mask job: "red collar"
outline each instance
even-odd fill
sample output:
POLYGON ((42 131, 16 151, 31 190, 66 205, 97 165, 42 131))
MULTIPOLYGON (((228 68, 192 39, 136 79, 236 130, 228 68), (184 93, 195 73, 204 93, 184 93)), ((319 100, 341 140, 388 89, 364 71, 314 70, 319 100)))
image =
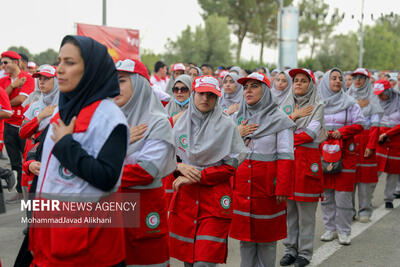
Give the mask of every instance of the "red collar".
POLYGON ((157 81, 162 81, 160 80, 166 81, 167 77, 161 78, 159 78, 155 73, 154 76, 157 81))
MULTIPOLYGON (((99 100, 83 108, 78 115, 77 118, 74 130, 74 133, 85 132, 89 126, 90 122, 95 111, 101 102, 101 100, 99 100)), ((60 116, 58 111, 52 118, 50 122, 51 123, 56 123, 59 118, 60 120, 60 116)))

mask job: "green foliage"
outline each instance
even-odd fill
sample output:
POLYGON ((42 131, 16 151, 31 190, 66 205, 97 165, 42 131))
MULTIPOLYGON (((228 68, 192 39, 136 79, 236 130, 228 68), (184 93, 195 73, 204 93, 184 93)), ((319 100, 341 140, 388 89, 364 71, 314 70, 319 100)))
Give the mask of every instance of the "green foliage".
POLYGON ((28 56, 29 60, 29 61, 33 61, 39 66, 45 64, 54 64, 57 60, 58 54, 55 50, 51 49, 47 49, 47 50, 38 54, 31 54, 27 48, 22 46, 16 47, 18 46, 12 46, 7 49, 20 53, 22 53, 28 56))
MULTIPOLYGON (((382 70, 386 69, 395 70, 400 70, 400 53, 397 52, 400 50, 400 16, 396 15, 392 17, 388 15, 377 20, 375 24, 370 26, 365 27, 364 34, 364 43, 363 66, 369 69, 373 69, 382 70)), ((359 55, 359 40, 357 32, 350 32, 346 34, 335 35, 322 44, 314 59, 310 58, 303 59, 299 63, 300 66, 316 70, 320 70, 324 71, 335 66, 338 67, 344 71, 356 69, 358 67, 359 55)))
POLYGON ((144 49, 140 56, 140 60, 149 68, 152 73, 154 72, 154 66, 157 61, 161 60, 162 56, 161 54, 156 54, 152 51, 147 49, 144 49))
POLYGON ((329 5, 324 2, 324 0, 302 0, 300 3, 300 14, 301 14, 299 22, 299 43, 305 46, 309 46, 311 50, 310 54, 310 58, 312 59, 315 51, 316 51, 323 40, 328 40, 334 29, 342 20, 342 18, 337 8, 335 8, 333 14, 328 16, 329 5))
MULTIPOLYGON (((264 46, 271 47, 275 47, 277 44, 277 19, 279 4, 277 4, 275 0, 257 0, 258 10, 255 15, 255 20, 252 26, 249 31, 249 38, 252 43, 260 45, 260 52, 259 61, 261 65, 263 58, 264 46)), ((283 6, 287 6, 292 4, 293 0, 284 0, 283 6)))
POLYGON ((400 16, 396 14, 394 17, 386 16, 378 20, 374 26, 368 26, 365 28, 364 41, 364 66, 371 69, 377 69, 384 70, 382 69, 400 70, 400 16))
POLYGON ((254 23, 249 31, 249 37, 252 43, 260 45, 260 51, 259 62, 262 63, 263 59, 264 46, 276 46, 277 42, 277 9, 277 5, 275 1, 257 0, 259 9, 256 14, 254 23))
POLYGON ((240 66, 242 69, 246 69, 249 70, 254 71, 259 67, 267 67, 271 72, 271 70, 276 68, 277 66, 274 64, 259 64, 261 63, 257 60, 252 59, 250 60, 242 60, 237 64, 234 65, 240 66))
POLYGON ((215 14, 209 16, 205 21, 205 27, 197 26, 193 32, 189 25, 174 42, 169 38, 165 47, 167 51, 163 56, 167 64, 179 62, 192 62, 198 65, 204 63, 208 63, 214 66, 221 65, 228 65, 231 63, 230 42, 230 37, 229 39, 230 32, 228 28, 228 19, 215 14))
POLYGON ((51 64, 51 65, 57 62, 58 54, 55 50, 51 49, 49 49, 45 51, 40 53, 33 56, 33 61, 39 66, 45 64, 51 64))
POLYGON ((325 71, 333 67, 339 67, 342 71, 352 70, 356 69, 358 64, 358 36, 352 32, 346 35, 336 35, 329 39, 329 41, 323 44, 319 52, 316 56, 313 62, 312 69, 325 71))
POLYGON ((250 29, 254 27, 258 19, 256 14, 259 10, 257 0, 245 0, 247 1, 239 0, 198 0, 199 4, 204 11, 203 15, 202 13, 203 18, 207 18, 211 15, 216 14, 220 16, 228 18, 228 23, 232 28, 234 34, 237 38, 237 42, 236 61, 240 60, 242 45, 243 41, 250 29))

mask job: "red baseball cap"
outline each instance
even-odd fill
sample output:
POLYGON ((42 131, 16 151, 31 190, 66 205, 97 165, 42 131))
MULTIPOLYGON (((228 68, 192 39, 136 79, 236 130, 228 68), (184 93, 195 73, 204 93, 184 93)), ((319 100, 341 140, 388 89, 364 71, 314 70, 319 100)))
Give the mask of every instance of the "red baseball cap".
POLYGON ((229 71, 225 70, 223 70, 219 72, 218 77, 222 79, 228 74, 229 74, 229 71))
POLYGON ((210 75, 203 75, 205 76, 200 76, 195 78, 192 85, 192 91, 201 92, 210 92, 215 94, 219 97, 221 97, 221 91, 220 87, 219 82, 216 78, 210 75))
POLYGON ((254 72, 252 73, 246 77, 241 77, 243 78, 238 79, 238 83, 242 84, 243 86, 247 81, 251 80, 254 80, 259 81, 265 84, 270 88, 271 87, 269 79, 263 74, 262 73, 254 72))
POLYGON ((27 65, 28 68, 36 68, 37 67, 36 63, 35 63, 31 61, 29 61, 27 65))
POLYGON ((46 64, 40 66, 37 72, 36 72, 31 76, 34 78, 36 78, 40 76, 50 77, 55 77, 56 75, 56 68, 53 67, 53 66, 46 64))
POLYGON ((1 55, 2 59, 3 57, 7 57, 13 59, 21 59, 21 56, 17 53, 13 51, 5 51, 7 52, 3 52, 1 55))
POLYGON ((295 77, 295 75, 300 73, 304 74, 310 78, 312 79, 313 83, 315 83, 315 77, 312 71, 308 69, 304 68, 295 68, 297 69, 292 69, 289 71, 289 75, 293 78, 295 77))
POLYGON ((379 95, 385 91, 386 90, 392 87, 392 86, 389 81, 385 80, 379 80, 375 82, 373 87, 374 93, 375 95, 379 95))
POLYGON ((359 74, 363 75, 369 78, 370 78, 371 75, 370 74, 368 70, 364 68, 358 68, 350 75, 353 76, 359 74))
POLYGON ((144 77, 145 78, 150 82, 150 78, 146 67, 141 61, 134 59, 124 59, 126 60, 121 60, 116 63, 116 68, 119 72, 120 71, 131 73, 137 73, 144 77))
POLYGON ((172 71, 176 71, 181 70, 185 71, 186 69, 183 63, 177 63, 173 65, 172 70, 172 71))

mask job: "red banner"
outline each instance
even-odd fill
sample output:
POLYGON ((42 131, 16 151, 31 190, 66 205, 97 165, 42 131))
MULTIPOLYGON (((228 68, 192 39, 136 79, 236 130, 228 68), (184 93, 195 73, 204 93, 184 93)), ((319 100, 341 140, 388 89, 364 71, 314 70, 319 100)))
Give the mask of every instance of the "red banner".
POLYGON ((139 59, 139 30, 128 29, 112 27, 95 25, 77 23, 77 34, 90 37, 103 44, 107 47, 109 53, 115 62, 119 60, 128 59, 126 58, 135 59, 139 59))

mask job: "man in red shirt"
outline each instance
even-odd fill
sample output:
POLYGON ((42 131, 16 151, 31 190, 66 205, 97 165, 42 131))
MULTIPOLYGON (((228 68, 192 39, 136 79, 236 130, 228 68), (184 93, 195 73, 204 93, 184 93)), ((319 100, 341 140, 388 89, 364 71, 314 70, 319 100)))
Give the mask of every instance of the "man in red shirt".
POLYGON ((10 200, 12 201, 22 199, 21 181, 22 169, 22 155, 25 144, 25 140, 21 140, 19 136, 19 129, 22 123, 24 117, 23 114, 23 108, 21 105, 28 96, 34 89, 34 79, 27 73, 21 70, 19 66, 19 61, 21 57, 19 54, 13 51, 6 51, 1 54, 1 62, 4 67, 5 71, 8 75, 0 80, 0 87, 4 88, 9 96, 10 102, 12 109, 13 115, 9 118, 5 120, 4 133, 4 141, 8 156, 9 156, 12 169, 18 172, 17 182, 18 180, 17 189, 18 194, 10 200))

